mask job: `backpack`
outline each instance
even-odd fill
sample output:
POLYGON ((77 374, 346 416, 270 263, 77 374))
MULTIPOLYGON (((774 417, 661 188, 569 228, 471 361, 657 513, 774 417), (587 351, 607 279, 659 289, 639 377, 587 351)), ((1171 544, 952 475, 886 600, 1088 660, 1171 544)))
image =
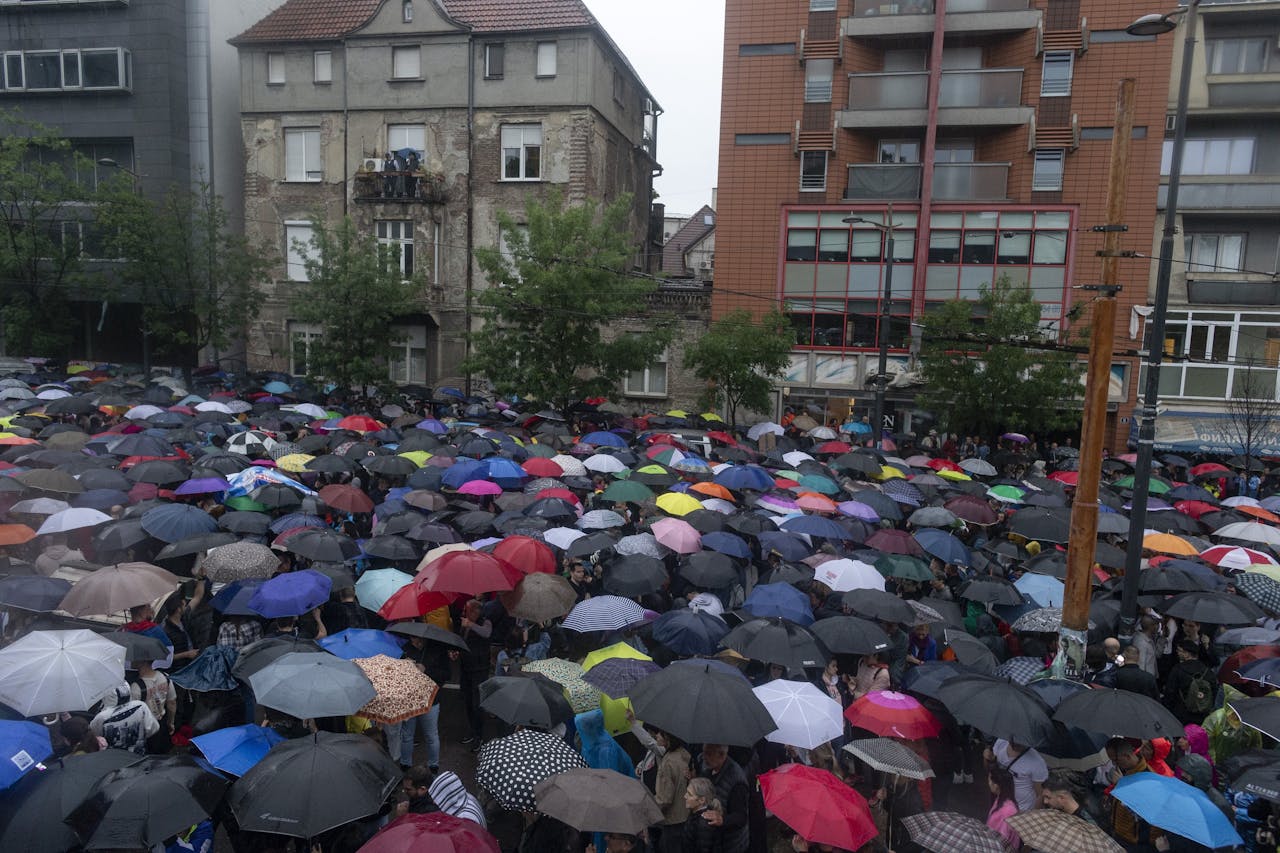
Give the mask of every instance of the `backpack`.
POLYGON ((1214 709, 1215 705, 1216 684, 1207 677, 1208 670, 1206 666, 1191 677, 1181 696, 1183 705, 1189 713, 1197 715, 1206 715, 1214 709))

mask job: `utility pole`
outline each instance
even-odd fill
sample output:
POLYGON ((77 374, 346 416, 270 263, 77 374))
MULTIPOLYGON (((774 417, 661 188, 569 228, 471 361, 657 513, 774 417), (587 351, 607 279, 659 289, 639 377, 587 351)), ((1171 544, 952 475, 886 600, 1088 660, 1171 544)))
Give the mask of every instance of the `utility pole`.
POLYGON ((1098 501, 1116 313, 1116 294, 1119 288, 1120 237, 1128 228, 1124 225, 1129 154, 1133 123, 1135 78, 1123 78, 1119 85, 1109 168, 1106 224, 1094 229, 1104 232, 1104 247, 1098 254, 1102 259, 1102 284, 1082 288, 1095 291, 1080 448, 1079 474, 1072 511, 1067 554, 1067 569, 1058 655, 1054 665, 1056 674, 1078 679, 1084 674, 1084 660, 1099 506, 1098 501))

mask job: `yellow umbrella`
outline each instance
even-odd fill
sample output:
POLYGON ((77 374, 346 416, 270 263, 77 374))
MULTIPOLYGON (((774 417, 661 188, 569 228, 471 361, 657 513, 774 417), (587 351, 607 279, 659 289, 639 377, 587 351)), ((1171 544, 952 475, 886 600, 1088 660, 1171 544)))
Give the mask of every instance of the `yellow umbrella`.
MULTIPOLYGON (((626 698, 614 699, 605 694, 600 693, 600 706, 603 712, 605 725, 608 731, 614 735, 630 730, 630 725, 627 719, 627 712, 631 710, 630 700, 626 698)), ((593 651, 584 658, 582 665, 584 673, 596 665, 606 660, 618 658, 652 661, 651 657, 640 652, 628 644, 620 641, 611 646, 593 651)))
POLYGON ((723 422, 723 418, 714 413, 704 412, 699 415, 700 418, 707 421, 718 422, 723 422))
POLYGON ((403 452, 396 454, 411 460, 419 467, 425 465, 427 460, 431 458, 432 454, 423 450, 416 450, 403 452))
POLYGON ((892 466, 882 465, 880 471, 876 474, 870 475, 874 478, 882 481, 897 478, 906 479, 905 474, 900 470, 892 466))
POLYGON ((1153 533, 1145 536, 1142 543, 1144 549, 1177 556, 1198 556, 1198 550, 1190 543, 1181 537, 1166 533, 1153 533))
POLYGON ((935 472, 941 478, 954 481, 967 481, 972 480, 970 476, 961 471, 957 471, 948 469, 945 469, 935 472))
POLYGON ((67 366, 66 371, 69 375, 73 375, 90 370, 91 366, 86 364, 72 363, 67 366))
POLYGON ((674 492, 665 492, 657 497, 655 502, 658 507, 669 514, 675 516, 683 516, 695 510, 703 508, 699 501, 686 493, 674 492))
POLYGON ((1280 566, 1265 563, 1263 564, 1251 564, 1245 570, 1246 572, 1260 574, 1268 577, 1280 583, 1280 566))
POLYGON ((315 457, 311 455, 303 453, 294 453, 283 456, 276 460, 277 468, 288 472, 299 473, 306 471, 306 463, 312 461, 315 457))
POLYGON ((688 414, 685 410, 674 409, 665 413, 665 416, 677 418, 688 418, 688 414))

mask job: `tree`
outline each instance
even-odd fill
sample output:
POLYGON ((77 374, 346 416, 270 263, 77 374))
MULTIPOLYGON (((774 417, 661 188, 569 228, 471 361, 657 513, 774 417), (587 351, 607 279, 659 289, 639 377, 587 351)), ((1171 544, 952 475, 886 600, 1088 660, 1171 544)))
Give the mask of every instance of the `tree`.
POLYGON ((404 280, 394 247, 379 244, 373 235, 361 232, 347 216, 333 230, 314 220, 311 245, 297 244, 294 248, 305 255, 306 282, 297 283, 291 306, 296 319, 321 327, 319 337, 311 342, 307 357, 307 373, 332 381, 338 388, 380 384, 387 380, 389 360, 401 339, 391 332, 392 321, 415 310, 417 294, 423 289, 420 279, 404 280))
POLYGON ((230 229, 228 212, 207 181, 192 187, 172 186, 158 202, 132 191, 116 190, 104 206, 101 218, 116 246, 115 256, 121 259, 120 281, 143 306, 144 333, 189 369, 205 349, 224 351, 258 313, 268 269, 266 252, 230 229))
POLYGON ((1237 440, 1241 446, 1246 468, 1253 468, 1260 464, 1255 457, 1263 443, 1275 434, 1280 416, 1280 402, 1276 398, 1275 387, 1276 375, 1274 370, 1258 369, 1251 363, 1246 363, 1243 369, 1237 367, 1231 396, 1227 401, 1228 420, 1237 440))
POLYGON ((483 327, 472 334, 473 352, 466 368, 487 377, 499 393, 529 395, 567 413, 574 403, 592 396, 613 396, 625 375, 654 361, 670 343, 672 329, 651 323, 643 334, 610 334, 622 320, 644 315, 656 283, 625 273, 634 252, 626 224, 631 201, 625 196, 599 211, 587 206, 566 206, 558 194, 541 203, 531 200, 526 209, 527 228, 519 227, 509 215, 498 215, 507 251, 495 247, 476 249, 476 259, 491 285, 477 296, 483 327))
POLYGON ((737 309, 713 323, 708 332, 684 350, 683 364, 699 378, 709 383, 698 403, 708 409, 723 403, 727 409, 730 423, 735 424, 739 407, 762 412, 770 407, 771 380, 784 375, 795 338, 793 327, 782 312, 773 310, 755 322, 748 310, 737 309))
POLYGON ((1041 323, 1041 309, 1026 285, 1014 285, 1003 275, 991 286, 984 286, 976 303, 956 299, 945 304, 937 312, 925 315, 921 359, 925 385, 917 403, 934 413, 948 431, 964 434, 994 435, 1009 429, 1027 432, 1041 432, 1068 427, 1079 419, 1077 402, 1084 366, 1069 349, 1058 346, 1055 335, 1047 334, 1041 323))
POLYGON ((68 299, 83 270, 82 241, 93 229, 91 214, 97 194, 88 176, 94 174, 94 163, 73 151, 69 141, 58 137, 50 128, 26 121, 13 112, 0 111, 0 173, 0 351, 18 355, 63 356, 72 335, 68 299))

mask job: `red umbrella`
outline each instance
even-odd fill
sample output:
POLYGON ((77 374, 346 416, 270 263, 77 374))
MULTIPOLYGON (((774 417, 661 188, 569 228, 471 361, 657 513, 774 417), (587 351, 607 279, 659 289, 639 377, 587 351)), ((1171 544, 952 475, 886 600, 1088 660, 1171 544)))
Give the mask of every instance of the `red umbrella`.
POLYGON ((449 605, 455 600, 456 596, 444 593, 423 590, 411 582, 391 595, 377 611, 378 615, 388 621, 407 619, 414 619, 449 605))
POLYGON ((569 490, 564 488, 548 488, 540 491, 535 497, 536 501, 546 498, 559 498, 577 506, 581 506, 581 501, 578 496, 569 490))
POLYGON ((882 736, 903 738, 911 740, 936 736, 941 730, 941 725, 934 715, 922 706, 918 700, 906 694, 892 691, 872 691, 855 701, 845 710, 844 715, 851 724, 882 736))
POLYGON ((894 529, 881 529, 874 532, 864 543, 867 548, 871 548, 884 553, 901 554, 922 557, 926 556, 924 550, 916 540, 906 531, 894 529))
POLYGON ((339 420, 336 425, 336 429, 344 429, 359 432, 374 432, 384 429, 385 425, 379 421, 368 416, 362 415, 350 415, 339 420))
POLYGON ((359 849, 358 853, 500 853, 500 848, 495 837, 473 821, 439 812, 422 814, 406 814, 388 824, 359 849))
POLYGON ((414 584, 423 590, 477 595, 488 592, 513 590, 525 574, 499 557, 481 551, 465 550, 446 553, 420 569, 414 584))
POLYGON ((515 535, 505 538, 493 548, 492 554, 521 570, 524 574, 543 573, 553 574, 557 572, 557 561, 554 553, 549 546, 530 537, 515 535))
POLYGON ((950 471, 963 472, 959 465, 947 459, 936 458, 929 461, 927 466, 935 471, 950 470, 950 471))
POLYGON ((1249 663, 1262 659, 1280 657, 1280 646, 1268 645, 1259 645, 1245 648, 1229 656, 1218 671, 1218 680, 1225 685, 1230 685, 1252 696, 1259 696, 1273 688, 1256 682, 1247 681, 1236 674, 1237 670, 1249 663))
POLYGON ((1055 471, 1050 474, 1049 478, 1070 486, 1076 486, 1078 483, 1079 471, 1055 471))
MULTIPOLYGON (((723 431, 710 431, 705 434, 708 439, 721 442, 727 445, 736 447, 739 443, 730 435, 723 431)), ((846 450, 848 449, 846 445, 846 450)))
POLYGON ((548 458, 540 457, 532 457, 523 463, 522 468, 533 477, 541 477, 558 478, 564 475, 563 469, 559 464, 548 458))
POLYGON ((842 441, 836 440, 832 440, 823 443, 816 448, 814 452, 818 454, 840 454, 848 452, 852 449, 850 445, 842 441))
POLYGON ((971 523, 982 525, 993 524, 998 520, 996 513, 985 500, 972 495, 962 495, 949 499, 944 503, 944 507, 959 518, 971 523))
POLYGON ((786 764, 758 777, 766 809, 811 843, 828 845, 845 850, 856 851, 878 834, 866 800, 827 771, 798 764, 786 764))
POLYGON ((1189 469, 1188 473, 1194 478, 1210 475, 1211 476, 1220 473, 1225 476, 1231 474, 1231 470, 1222 464, 1210 462, 1197 465, 1189 469))
POLYGON ((1204 501, 1188 500, 1175 502, 1174 508, 1178 511, 1198 520, 1203 515, 1207 513, 1217 511, 1218 508, 1204 501))
POLYGON ((373 511, 374 504, 371 498, 358 488, 348 484, 331 484, 322 488, 319 493, 319 497, 331 508, 345 512, 354 513, 368 513, 373 511))

